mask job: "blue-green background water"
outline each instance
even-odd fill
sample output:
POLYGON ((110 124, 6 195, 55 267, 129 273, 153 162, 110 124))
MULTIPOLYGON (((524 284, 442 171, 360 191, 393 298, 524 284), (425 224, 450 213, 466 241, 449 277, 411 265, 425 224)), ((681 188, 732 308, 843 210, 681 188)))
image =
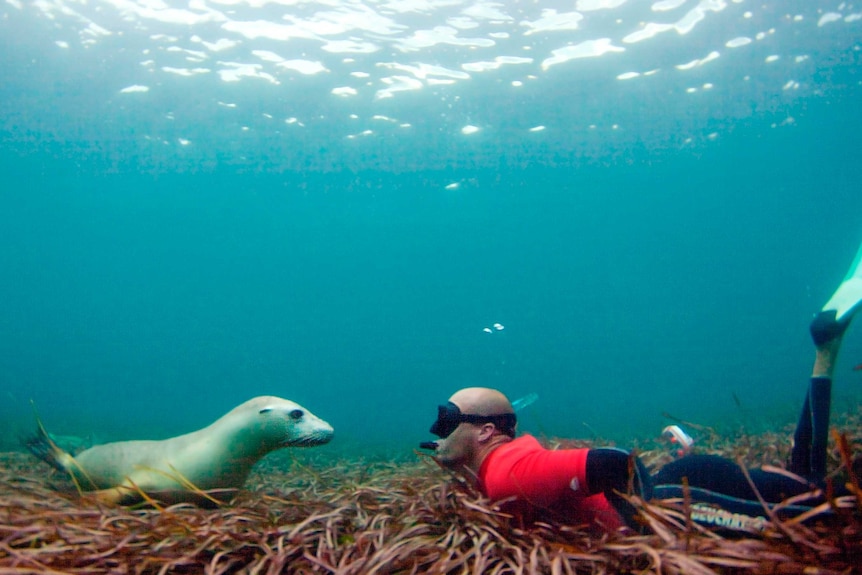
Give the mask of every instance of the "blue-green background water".
MULTIPOLYGON (((676 145, 672 137, 650 141, 651 131, 695 130, 662 96, 622 111, 638 120, 623 137, 571 128, 566 116, 545 141, 507 131, 469 140, 428 128, 438 139, 386 136, 361 149, 319 128, 298 141, 281 134, 231 141, 241 149, 156 152, 129 135, 153 131, 152 119, 125 108, 104 108, 101 85, 110 73, 62 61, 32 38, 2 55, 6 78, 0 153, 0 415, 5 447, 32 424, 31 397, 50 431, 109 439, 165 437, 201 427, 252 395, 274 394, 299 402, 336 427, 336 440, 325 450, 406 453, 427 436, 437 405, 462 386, 495 386, 514 398, 536 391, 540 400, 522 414, 522 429, 535 433, 625 441, 657 436, 670 414, 706 425, 766 429, 792 422, 802 399, 812 358, 806 324, 839 284, 862 239, 860 168, 862 116, 854 27, 802 96, 735 118, 710 105, 683 104, 702 115, 695 128, 721 132, 690 146, 676 145), (273 163, 272 158, 303 158, 308 167, 273 163)), ((862 334, 851 328, 837 372, 834 409, 850 410, 862 393, 862 334)), ((612 102, 581 101, 569 75, 536 90, 533 105, 553 111, 564 101, 590 108, 593 119, 620 111, 612 102)), ((465 94, 480 116, 484 101, 505 117, 518 117, 524 102, 472 85, 465 94)), ((202 112, 183 121, 199 141, 224 127, 202 112)), ((196 84, 194 98, 206 100, 211 85, 196 84)), ((733 89, 712 101, 733 105, 733 89)), ((308 98, 307 106, 326 110, 329 104, 308 98)))

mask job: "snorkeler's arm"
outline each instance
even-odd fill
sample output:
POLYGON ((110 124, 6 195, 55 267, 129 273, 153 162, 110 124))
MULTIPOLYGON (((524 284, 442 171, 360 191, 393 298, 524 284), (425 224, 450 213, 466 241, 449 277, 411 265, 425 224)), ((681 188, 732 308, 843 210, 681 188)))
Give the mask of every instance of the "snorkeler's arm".
POLYGON ((510 444, 493 452, 482 466, 482 480, 486 494, 493 500, 499 500, 511 497, 523 498, 535 505, 546 506, 556 501, 568 491, 578 491, 587 497, 586 467, 587 449, 546 450, 541 447, 534 437, 525 436, 518 439, 516 444, 510 444))

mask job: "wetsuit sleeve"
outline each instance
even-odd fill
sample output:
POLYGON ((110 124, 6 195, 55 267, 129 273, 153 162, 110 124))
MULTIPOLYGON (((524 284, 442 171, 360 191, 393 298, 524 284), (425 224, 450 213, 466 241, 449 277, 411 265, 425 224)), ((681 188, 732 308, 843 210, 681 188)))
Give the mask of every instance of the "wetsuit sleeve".
POLYGON ((591 493, 603 493, 608 501, 614 508, 629 527, 640 530, 641 526, 636 519, 638 511, 619 494, 631 493, 638 496, 645 500, 649 500, 652 495, 652 484, 650 476, 640 459, 623 450, 611 448, 595 448, 588 451, 586 463, 586 475, 588 488, 591 493))
POLYGON ((650 498, 651 484, 648 473, 640 459, 623 450, 611 448, 595 448, 588 451, 586 466, 586 475, 590 492, 595 493, 601 492, 607 494, 616 492, 627 493, 631 492, 646 499, 650 498))

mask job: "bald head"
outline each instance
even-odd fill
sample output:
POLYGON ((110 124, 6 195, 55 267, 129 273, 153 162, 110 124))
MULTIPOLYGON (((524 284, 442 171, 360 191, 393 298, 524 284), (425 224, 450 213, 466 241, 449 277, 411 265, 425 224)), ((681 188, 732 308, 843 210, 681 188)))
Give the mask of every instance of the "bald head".
POLYGON ((462 389, 453 394, 449 400, 453 403, 458 406, 462 413, 480 415, 497 415, 515 413, 511 403, 505 395, 497 390, 489 388, 475 387, 462 389))
POLYGON ((430 431, 441 439, 435 443, 435 458, 442 466, 452 469, 468 471, 467 477, 477 478, 483 460, 496 448, 513 440, 516 434, 516 419, 512 405, 506 396, 499 391, 488 388, 473 387, 462 389, 453 394, 448 401, 458 409, 448 405, 440 405, 437 418, 430 431))

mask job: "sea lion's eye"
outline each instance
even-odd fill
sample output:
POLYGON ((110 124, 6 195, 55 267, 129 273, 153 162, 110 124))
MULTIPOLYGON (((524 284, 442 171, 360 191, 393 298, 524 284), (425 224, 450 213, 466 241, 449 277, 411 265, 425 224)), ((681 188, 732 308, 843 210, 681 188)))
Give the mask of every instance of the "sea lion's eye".
POLYGON ((300 409, 295 409, 291 411, 288 414, 291 419, 298 420, 302 418, 304 414, 304 412, 300 409))
POLYGON ((259 411, 259 414, 263 414, 268 413, 273 410, 269 406, 268 408, 264 408, 259 411))

